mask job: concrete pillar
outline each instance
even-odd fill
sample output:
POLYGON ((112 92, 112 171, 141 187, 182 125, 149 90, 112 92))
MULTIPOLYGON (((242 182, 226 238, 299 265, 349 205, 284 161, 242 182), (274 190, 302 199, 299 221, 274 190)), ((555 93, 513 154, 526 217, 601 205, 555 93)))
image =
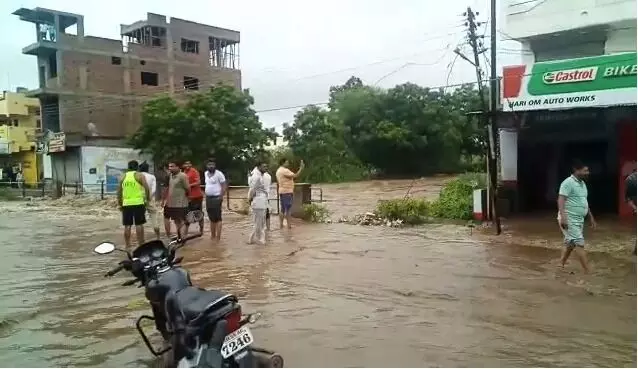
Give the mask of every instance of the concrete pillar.
POLYGON ((76 24, 77 36, 80 42, 82 42, 84 38, 84 22, 83 17, 77 17, 76 19, 77 23, 76 24))
POLYGON ((172 31, 171 27, 166 26, 166 39, 165 39, 167 51, 168 65, 167 64, 168 72, 169 95, 173 96, 175 93, 175 49, 177 46, 176 42, 173 38, 172 31))
POLYGON ((59 40, 59 36, 62 32, 60 20, 60 15, 56 14, 54 15, 54 19, 55 39, 56 44, 59 40))
POLYGON ((311 203, 311 183, 296 183, 294 189, 294 195, 293 204, 291 210, 291 216, 298 218, 302 217, 303 213, 303 205, 311 203))
POLYGON ((501 216, 508 216, 511 211, 518 211, 517 171, 518 161, 518 132, 514 129, 499 129, 499 143, 500 155, 499 168, 501 180, 498 197, 496 204, 498 211, 501 216))
POLYGON ((38 42, 42 41, 42 38, 40 30, 40 23, 35 23, 36 35, 36 41, 38 42))
POLYGON ((518 150, 517 146, 518 142, 518 132, 514 129, 499 129, 499 136, 500 160, 500 170, 501 180, 504 187, 516 187, 517 181, 517 158, 518 150))

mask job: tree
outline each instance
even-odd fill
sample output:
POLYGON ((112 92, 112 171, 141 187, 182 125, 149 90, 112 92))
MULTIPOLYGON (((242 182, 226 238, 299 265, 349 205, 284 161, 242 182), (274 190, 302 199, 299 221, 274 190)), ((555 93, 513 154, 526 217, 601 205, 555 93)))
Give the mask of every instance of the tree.
POLYGON ((345 92, 353 90, 364 87, 364 85, 361 79, 352 75, 343 85, 337 86, 331 86, 329 90, 329 107, 333 108, 335 100, 337 99, 339 95, 345 92))
POLYGON ((462 113, 466 115, 467 121, 462 127, 462 134, 463 140, 461 146, 462 154, 469 157, 476 156, 484 157, 487 149, 487 141, 486 130, 479 114, 467 115, 470 113, 480 112, 481 108, 480 99, 478 91, 472 84, 462 86, 453 91, 451 95, 451 104, 457 108, 462 113))
POLYGON ((344 140, 344 126, 331 112, 315 106, 308 106, 296 113, 293 125, 284 124, 283 134, 294 157, 298 159, 304 159, 307 163, 303 178, 313 182, 327 182, 353 180, 360 180, 367 174, 367 170, 348 148, 344 140))
POLYGON ((385 91, 367 86, 343 92, 336 97, 334 109, 346 128, 346 141, 359 158, 389 176, 406 176, 458 170, 459 158, 465 117, 454 104, 452 96, 441 90, 434 90, 407 83, 385 91))
POLYGON ((272 129, 264 129, 252 107, 253 99, 247 91, 240 91, 230 86, 218 85, 206 91, 190 94, 182 101, 178 102, 169 97, 161 97, 150 101, 143 107, 141 127, 130 137, 130 142, 135 148, 152 155, 156 162, 164 163, 170 160, 188 160, 201 167, 209 157, 214 156, 220 168, 224 168, 233 177, 241 176, 237 180, 244 180, 246 170, 254 165, 255 158, 265 153, 264 148, 269 141, 276 139, 277 133, 272 129))

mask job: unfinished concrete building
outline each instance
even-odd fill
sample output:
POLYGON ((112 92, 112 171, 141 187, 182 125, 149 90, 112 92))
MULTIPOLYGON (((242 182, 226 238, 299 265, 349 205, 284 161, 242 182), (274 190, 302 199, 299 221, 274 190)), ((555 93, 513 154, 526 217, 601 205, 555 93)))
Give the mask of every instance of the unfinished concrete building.
MULTIPOLYGON (((239 32, 151 13, 147 13, 147 19, 120 27, 121 40, 110 39, 85 35, 83 15, 40 8, 31 9, 21 8, 12 13, 22 20, 35 24, 35 42, 23 48, 22 53, 36 56, 39 76, 39 88, 29 93, 41 100, 43 131, 65 132, 67 154, 84 145, 99 146, 124 146, 124 138, 139 128, 143 103, 159 93, 169 93, 176 97, 222 82, 241 89, 241 73, 239 67, 239 32)), ((66 173, 66 180, 77 176, 66 173)), ((81 168, 77 180, 81 181, 81 168)), ((75 160, 82 161, 79 156, 75 160)))
POLYGON ((22 50, 24 54, 37 56, 39 79, 39 89, 30 92, 41 99, 43 110, 43 128, 67 133, 68 144, 73 144, 70 136, 83 135, 87 137, 121 138, 134 131, 140 123, 139 111, 144 100, 158 93, 178 94, 223 82, 240 88, 241 82, 238 51, 240 37, 239 32, 228 30, 175 18, 149 13, 146 20, 120 26, 122 41, 84 35, 84 16, 41 8, 29 9, 21 8, 13 13, 21 19, 35 24, 36 41, 22 50), (72 27, 76 27, 76 32, 67 32, 72 27))

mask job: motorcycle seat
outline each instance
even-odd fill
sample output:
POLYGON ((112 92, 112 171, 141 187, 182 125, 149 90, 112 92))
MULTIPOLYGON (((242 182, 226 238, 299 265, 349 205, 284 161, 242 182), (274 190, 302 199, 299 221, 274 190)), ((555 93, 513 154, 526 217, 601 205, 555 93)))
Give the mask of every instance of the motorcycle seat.
POLYGON ((169 310, 172 314, 178 314, 180 319, 184 322, 188 323, 226 304, 230 301, 237 301, 235 296, 222 291, 208 290, 196 287, 190 286, 182 289, 176 292, 170 296, 168 303, 170 307, 169 310))

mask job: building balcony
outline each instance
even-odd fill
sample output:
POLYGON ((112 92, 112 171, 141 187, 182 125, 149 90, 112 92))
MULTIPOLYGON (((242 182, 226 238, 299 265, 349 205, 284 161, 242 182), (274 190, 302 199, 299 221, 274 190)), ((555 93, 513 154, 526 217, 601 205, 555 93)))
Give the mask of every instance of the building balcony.
POLYGON ((22 53, 27 55, 42 56, 46 56, 55 53, 57 50, 57 46, 56 42, 51 41, 47 40, 40 40, 36 42, 27 46, 22 49, 22 53))
POLYGON ((31 151, 36 145, 36 138, 38 133, 38 129, 30 127, 20 127, 4 125, 0 125, 0 154, 11 154, 23 151, 31 151))

